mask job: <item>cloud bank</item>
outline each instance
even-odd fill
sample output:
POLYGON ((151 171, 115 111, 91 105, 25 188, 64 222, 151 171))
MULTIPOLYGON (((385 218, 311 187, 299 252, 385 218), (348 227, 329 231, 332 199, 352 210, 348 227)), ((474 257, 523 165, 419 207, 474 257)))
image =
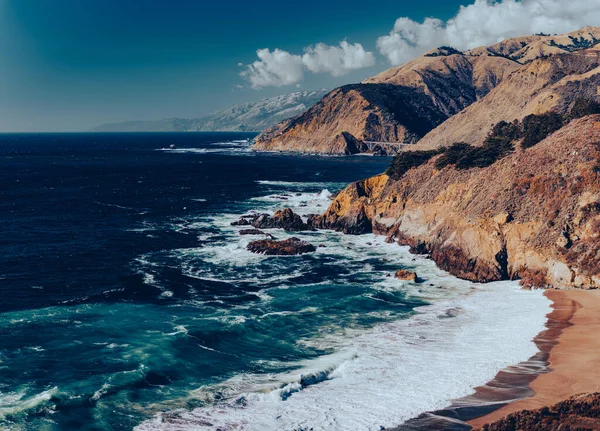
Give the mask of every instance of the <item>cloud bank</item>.
POLYGON ((375 57, 373 53, 365 50, 361 44, 351 44, 343 40, 338 46, 331 46, 321 43, 305 48, 303 55, 293 55, 286 51, 276 49, 272 52, 268 49, 258 49, 257 54, 259 60, 247 66, 240 74, 244 79, 248 80, 253 88, 261 88, 271 86, 281 86, 299 84, 304 78, 305 69, 313 73, 327 73, 335 77, 344 76, 351 71, 375 65, 375 57))
MULTIPOLYGON (((444 21, 433 17, 417 22, 407 17, 398 18, 389 34, 377 39, 377 50, 393 65, 400 65, 436 47, 449 46, 462 50, 494 44, 506 38, 541 33, 553 34, 570 32, 589 25, 600 25, 600 0, 476 0, 471 5, 461 7, 452 19, 444 21)), ((335 77, 343 76, 354 70, 374 66, 376 62, 374 54, 365 50, 360 43, 351 44, 343 40, 338 46, 331 46, 321 43, 305 48, 303 54, 297 55, 281 50, 262 49, 257 51, 258 60, 244 68, 240 75, 249 82, 253 88, 299 84, 304 78, 306 72, 327 73, 335 77)))
POLYGON ((421 23, 406 17, 398 18, 390 34, 379 38, 377 44, 379 52, 386 57, 392 65, 402 64, 431 49, 444 45, 448 45, 460 50, 464 50, 499 42, 506 38, 539 33, 567 33, 589 25, 600 25, 600 0, 504 0, 500 1, 476 0, 472 5, 462 6, 455 17, 445 22, 435 18, 427 18, 421 23))

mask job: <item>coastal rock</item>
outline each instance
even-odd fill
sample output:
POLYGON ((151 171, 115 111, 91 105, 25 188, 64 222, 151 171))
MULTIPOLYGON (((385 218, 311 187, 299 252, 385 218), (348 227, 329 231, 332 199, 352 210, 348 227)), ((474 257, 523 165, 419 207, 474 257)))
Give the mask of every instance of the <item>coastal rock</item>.
POLYGON ((525 285, 533 287, 565 287, 600 288, 600 163, 600 129, 595 128, 600 116, 592 115, 571 122, 530 149, 519 149, 485 168, 457 169, 452 166, 436 169, 436 157, 420 166, 409 170, 397 180, 383 174, 351 184, 334 199, 324 214, 311 220, 312 225, 349 233, 373 233, 397 238, 400 245, 409 245, 412 252, 429 254, 439 267, 461 278, 482 282, 522 278, 525 285))
POLYGON ((257 229, 265 229, 280 228, 286 230, 284 231, 296 232, 312 230, 310 226, 304 222, 300 216, 295 214, 291 209, 287 208, 276 212, 271 216, 264 214, 259 216, 250 223, 257 229))
POLYGON ((258 229, 243 229, 238 232, 240 236, 241 235, 262 235, 266 236, 271 239, 274 239, 273 235, 264 232, 258 229))
POLYGON ((418 277, 416 273, 411 271, 405 270, 399 270, 395 272, 394 278, 401 280, 417 282, 418 281, 418 277))
POLYGON ((246 218, 240 218, 239 220, 232 222, 231 221, 231 226, 247 226, 251 224, 251 222, 246 218))
POLYGON ((574 396, 555 405, 550 407, 546 407, 536 410, 525 410, 511 414, 504 418, 491 424, 484 425, 482 431, 537 431, 541 430, 548 431, 600 430, 600 393, 594 393, 592 394, 583 394, 574 396))
POLYGON ((295 255, 313 252, 317 249, 311 244, 298 238, 293 237, 286 240, 277 241, 272 239, 254 241, 248 244, 247 249, 253 253, 269 255, 295 255))

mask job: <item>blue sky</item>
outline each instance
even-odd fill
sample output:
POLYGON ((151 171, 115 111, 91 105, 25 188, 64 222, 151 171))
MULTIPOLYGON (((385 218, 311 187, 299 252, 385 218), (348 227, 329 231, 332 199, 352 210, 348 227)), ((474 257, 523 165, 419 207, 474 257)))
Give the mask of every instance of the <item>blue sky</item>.
MULTIPOLYGON (((371 3, 363 1, 305 0, 301 2, 227 0, 0 0, 0 131, 44 131, 85 130, 104 122, 175 117, 196 117, 235 104, 302 89, 329 88, 363 79, 402 61, 449 37, 445 32, 446 21, 457 14, 461 4, 468 5, 476 1, 425 1, 379 0, 371 3), (257 50, 265 48, 285 52, 296 74, 289 85, 271 86, 271 75, 253 88, 252 73, 246 72, 245 79, 239 74, 257 59, 257 50), (339 43, 344 40, 367 55, 353 66, 340 70, 340 64, 327 65, 331 53, 339 52, 339 43), (306 48, 320 43, 338 48, 313 56, 311 65, 301 58, 306 48), (409 17, 409 21, 398 24, 394 34, 390 34, 398 17, 409 17), (426 24, 425 17, 435 17, 441 20, 426 24), (385 48, 377 40, 387 35, 385 48), (428 40, 430 34, 438 35, 432 40, 428 40), (403 45, 408 39, 409 49, 403 45)), ((268 68, 264 61, 253 70, 255 74, 268 68)), ((505 35, 492 34, 480 39, 485 42, 505 35)), ((550 2, 554 0, 523 0, 523 3, 550 2)), ((598 0, 585 0, 585 4, 599 6, 598 0)), ((464 37, 469 41, 480 41, 477 37, 464 37)), ((579 24, 576 18, 567 29, 579 24)), ((273 67, 288 67, 279 63, 273 67)))

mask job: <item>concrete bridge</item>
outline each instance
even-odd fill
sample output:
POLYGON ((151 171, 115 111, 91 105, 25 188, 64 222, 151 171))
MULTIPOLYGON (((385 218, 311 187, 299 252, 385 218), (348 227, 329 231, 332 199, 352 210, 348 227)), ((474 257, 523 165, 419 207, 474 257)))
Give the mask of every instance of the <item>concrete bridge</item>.
POLYGON ((387 150, 391 150, 390 153, 396 154, 402 151, 406 147, 413 144, 394 142, 396 143, 388 142, 364 141, 362 141, 366 144, 369 151, 373 151, 376 147, 381 147, 387 150))

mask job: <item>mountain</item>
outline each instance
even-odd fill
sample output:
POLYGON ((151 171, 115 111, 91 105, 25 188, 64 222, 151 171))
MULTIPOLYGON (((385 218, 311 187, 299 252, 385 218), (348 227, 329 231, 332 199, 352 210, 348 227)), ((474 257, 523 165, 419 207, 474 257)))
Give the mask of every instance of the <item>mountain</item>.
POLYGON ((177 118, 152 121, 135 121, 106 124, 96 127, 91 131, 98 132, 166 132, 197 131, 261 131, 278 123, 288 118, 296 116, 317 103, 329 90, 317 90, 296 92, 235 106, 229 109, 216 112, 204 117, 195 119, 185 119, 177 118))
POLYGON ((572 101, 569 96, 579 92, 590 95, 596 91, 598 48, 600 40, 600 28, 588 27, 570 34, 554 36, 540 35, 508 39, 495 45, 461 52, 449 47, 441 47, 399 67, 392 68, 359 84, 339 88, 326 95, 321 101, 296 118, 285 121, 267 130, 256 139, 255 150, 308 152, 313 153, 344 154, 368 151, 366 142, 419 143, 425 148, 432 148, 461 140, 480 143, 489 129, 491 121, 520 119, 529 114, 544 112, 552 109, 565 110, 572 101))

